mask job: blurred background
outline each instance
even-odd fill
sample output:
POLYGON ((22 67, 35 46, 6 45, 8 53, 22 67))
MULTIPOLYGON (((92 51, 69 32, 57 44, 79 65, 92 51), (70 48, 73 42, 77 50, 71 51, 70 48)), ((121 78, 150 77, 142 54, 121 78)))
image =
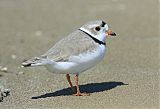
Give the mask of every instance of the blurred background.
POLYGON ((70 104, 78 102, 77 106, 83 104, 82 108, 105 108, 105 106, 112 107, 158 107, 158 68, 159 70, 158 52, 159 34, 158 23, 158 0, 78 0, 26 0, 0 0, 0 64, 1 68, 8 68, 4 73, 4 69, 1 69, 0 76, 1 82, 5 81, 5 85, 11 89, 12 95, 6 99, 0 106, 5 107, 18 106, 23 105, 27 107, 37 107, 42 106, 47 107, 54 106, 58 108, 63 108, 64 104, 69 108, 78 108, 70 104), (103 61, 99 65, 83 74, 80 77, 80 84, 85 84, 90 83, 112 81, 124 82, 130 84, 120 89, 113 88, 110 92, 106 91, 97 95, 93 93, 92 98, 85 98, 85 100, 79 99, 79 101, 73 97, 58 98, 52 97, 46 98, 43 102, 41 99, 33 100, 30 98, 33 96, 44 94, 48 92, 54 92, 69 86, 65 79, 65 75, 57 75, 51 74, 43 68, 31 69, 20 69, 19 67, 22 61, 32 57, 41 55, 54 45, 58 41, 90 20, 96 20, 98 19, 106 21, 112 30, 117 33, 117 38, 108 38, 107 42, 108 52, 103 61), (101 99, 99 103, 95 100, 98 95, 101 99), (95 105, 88 105, 93 103, 95 105))

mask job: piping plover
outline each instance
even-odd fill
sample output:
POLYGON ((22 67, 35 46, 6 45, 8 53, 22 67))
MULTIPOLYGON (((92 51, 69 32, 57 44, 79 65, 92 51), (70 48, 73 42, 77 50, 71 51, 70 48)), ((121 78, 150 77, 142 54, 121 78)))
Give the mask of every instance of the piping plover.
POLYGON ((40 66, 45 66, 50 72, 59 74, 60 73, 66 74, 66 77, 72 89, 74 88, 70 79, 70 75, 68 74, 75 74, 76 86, 76 94, 74 95, 79 96, 87 95, 89 94, 82 93, 80 92, 78 84, 78 77, 79 73, 83 72, 90 68, 94 66, 102 60, 106 52, 106 37, 109 36, 116 36, 116 34, 110 30, 109 31, 108 26, 104 21, 99 20, 93 21, 88 22, 81 27, 77 30, 73 32, 58 42, 50 49, 44 54, 38 57, 35 57, 24 62, 22 64, 23 67, 40 66))

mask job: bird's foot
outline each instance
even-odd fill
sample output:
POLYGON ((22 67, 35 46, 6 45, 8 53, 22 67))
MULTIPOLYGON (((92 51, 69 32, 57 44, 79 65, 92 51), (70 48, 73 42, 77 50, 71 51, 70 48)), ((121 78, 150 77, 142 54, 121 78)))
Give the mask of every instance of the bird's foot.
POLYGON ((79 96, 89 96, 91 94, 87 93, 82 93, 78 92, 75 94, 72 95, 79 96))

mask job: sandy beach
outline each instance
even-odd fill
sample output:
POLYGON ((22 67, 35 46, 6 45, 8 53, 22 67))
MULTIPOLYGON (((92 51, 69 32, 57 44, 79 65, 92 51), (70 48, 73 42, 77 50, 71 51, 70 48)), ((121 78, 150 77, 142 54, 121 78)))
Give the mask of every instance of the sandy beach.
MULTIPOLYGON (((79 1, 65 0, 0 0, 0 70, 0 85, 7 89, 10 89, 10 95, 4 98, 2 102, 0 102, 0 109, 159 109, 160 100, 159 93, 159 60, 158 56, 159 52, 158 43, 159 45, 158 14, 158 0, 83 0, 79 1), (72 95, 71 90, 64 74, 52 74, 42 67, 30 68, 20 68, 21 64, 23 61, 32 57, 41 55, 54 45, 58 41, 90 20, 95 20, 97 19, 101 19, 107 22, 110 28, 117 33, 117 38, 107 38, 107 54, 103 60, 103 61, 93 68, 85 72, 80 74, 79 78, 80 90, 83 92, 87 92, 91 94, 90 96, 84 96, 78 97, 72 95)), ((70 75, 74 84, 75 86, 74 75, 70 75)))

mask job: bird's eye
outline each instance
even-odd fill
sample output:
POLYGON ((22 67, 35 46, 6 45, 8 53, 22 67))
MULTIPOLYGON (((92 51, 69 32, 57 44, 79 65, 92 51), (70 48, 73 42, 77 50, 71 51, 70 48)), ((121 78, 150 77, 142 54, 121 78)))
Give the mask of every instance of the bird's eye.
POLYGON ((99 31, 101 29, 100 26, 98 26, 94 28, 96 29, 94 30, 99 31))

